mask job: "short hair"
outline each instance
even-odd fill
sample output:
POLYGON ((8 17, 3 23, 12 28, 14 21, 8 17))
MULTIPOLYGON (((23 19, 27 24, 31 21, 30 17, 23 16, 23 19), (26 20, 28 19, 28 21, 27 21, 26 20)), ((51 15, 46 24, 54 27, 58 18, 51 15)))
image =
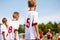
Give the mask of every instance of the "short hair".
POLYGON ((19 12, 14 12, 13 14, 13 18, 16 18, 16 16, 19 16, 19 12))
POLYGON ((5 19, 4 17, 2 20, 2 23, 6 23, 7 21, 6 17, 5 19))
POLYGON ((28 0, 28 7, 36 7, 36 0, 28 0))

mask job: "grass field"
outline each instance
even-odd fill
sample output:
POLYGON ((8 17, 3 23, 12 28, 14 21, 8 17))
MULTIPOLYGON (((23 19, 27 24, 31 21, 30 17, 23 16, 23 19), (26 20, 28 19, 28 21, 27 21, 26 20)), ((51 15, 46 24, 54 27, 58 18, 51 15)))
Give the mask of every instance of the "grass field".
MULTIPOLYGON (((52 39, 53 40, 58 40, 58 35, 54 35, 52 39)), ((41 39, 44 40, 48 40, 47 37, 48 36, 45 36, 41 39)), ((22 35, 24 34, 21 34, 20 37, 20 39, 25 40, 22 35)))

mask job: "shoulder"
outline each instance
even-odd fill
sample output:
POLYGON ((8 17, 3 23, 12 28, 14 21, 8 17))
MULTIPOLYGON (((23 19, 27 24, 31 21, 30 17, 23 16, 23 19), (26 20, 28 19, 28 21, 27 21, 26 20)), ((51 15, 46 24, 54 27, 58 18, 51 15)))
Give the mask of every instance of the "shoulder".
POLYGON ((28 15, 32 12, 29 11, 25 14, 28 15))
POLYGON ((38 12, 34 11, 34 13, 33 14, 35 18, 38 17, 38 12))
POLYGON ((38 15, 38 13, 39 12, 35 11, 35 14, 38 15))
POLYGON ((6 27, 3 23, 1 26, 1 30, 7 29, 6 28, 6 27))
POLYGON ((13 21, 13 25, 19 25, 19 21, 17 20, 18 21, 13 21))
POLYGON ((33 11, 33 14, 37 16, 38 14, 38 12, 37 11, 33 11))
POLYGON ((4 23, 3 25, 2 23, 1 27, 5 27, 4 23))
POLYGON ((17 24, 19 24, 19 21, 16 21, 17 24))
POLYGON ((26 14, 25 19, 30 16, 30 12, 29 10, 26 14))
POLYGON ((37 13, 39 12, 35 11, 33 12, 37 13))

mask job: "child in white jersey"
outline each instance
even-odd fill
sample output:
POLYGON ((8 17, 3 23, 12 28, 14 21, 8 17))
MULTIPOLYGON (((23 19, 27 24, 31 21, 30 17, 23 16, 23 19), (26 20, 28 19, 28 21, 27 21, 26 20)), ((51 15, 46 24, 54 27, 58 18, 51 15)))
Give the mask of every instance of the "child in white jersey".
POLYGON ((9 40, 7 39, 8 33, 8 28, 7 19, 5 18, 2 19, 1 30, 1 38, 0 36, 1 40, 9 40))
POLYGON ((18 18, 19 20, 19 12, 14 12, 13 17, 13 18, 9 23, 9 24, 8 28, 9 26, 8 30, 9 36, 9 40, 19 40, 18 33, 19 23, 18 18))
POLYGON ((39 39, 39 35, 38 28, 38 13, 34 10, 36 10, 36 0, 28 0, 28 4, 29 10, 27 16, 26 14, 25 26, 25 39, 28 40, 34 40, 39 39))

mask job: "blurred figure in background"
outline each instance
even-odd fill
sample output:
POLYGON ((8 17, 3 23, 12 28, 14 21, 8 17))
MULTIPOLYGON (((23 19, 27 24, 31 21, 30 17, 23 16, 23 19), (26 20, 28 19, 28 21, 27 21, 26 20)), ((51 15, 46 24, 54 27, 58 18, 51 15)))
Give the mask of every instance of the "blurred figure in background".
POLYGON ((59 40, 60 40, 60 34, 59 32, 58 39, 59 40))
POLYGON ((43 36, 43 32, 40 32, 40 40, 42 40, 43 36))
POLYGON ((50 40, 52 40, 52 34, 50 29, 48 29, 47 35, 47 39, 50 40))

